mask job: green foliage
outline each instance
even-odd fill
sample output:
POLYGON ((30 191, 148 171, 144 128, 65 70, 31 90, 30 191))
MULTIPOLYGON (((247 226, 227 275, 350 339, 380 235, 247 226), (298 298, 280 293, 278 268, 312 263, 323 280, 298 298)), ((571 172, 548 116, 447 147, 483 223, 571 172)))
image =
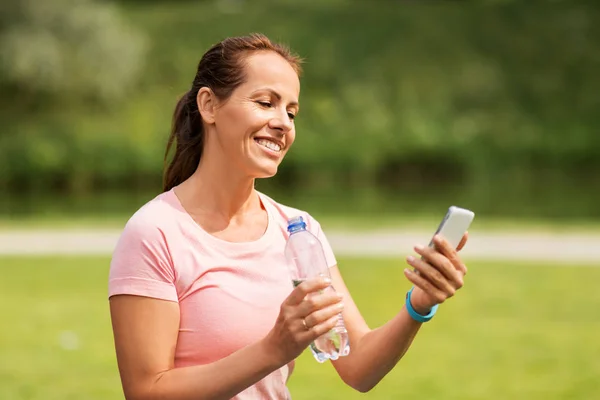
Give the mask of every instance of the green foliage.
MULTIPOLYGON (((140 58, 121 50, 128 46, 144 48, 137 40, 118 40, 93 59, 113 68, 117 58, 129 66, 101 75, 115 77, 112 88, 129 88, 125 98, 106 88, 109 102, 101 106, 85 100, 96 81, 84 77, 68 79, 59 87, 85 90, 76 95, 51 92, 45 97, 27 96, 27 87, 0 96, 5 129, 0 135, 0 187, 11 192, 53 190, 59 193, 92 193, 100 189, 159 189, 163 154, 176 98, 190 87, 199 57, 211 45, 224 37, 258 31, 289 45, 306 59, 296 143, 275 179, 259 183, 270 190, 310 190, 322 196, 363 191, 407 199, 420 204, 458 202, 488 214, 599 217, 600 190, 588 188, 600 179, 599 93, 600 89, 600 7, 594 4, 553 2, 542 8, 520 2, 484 6, 447 3, 321 1, 305 3, 256 1, 148 2, 122 1, 124 31, 141 31, 149 40, 147 62, 141 72, 133 73, 140 58)), ((83 35, 76 34, 77 43, 88 43, 83 35)), ((36 58, 45 54, 31 49, 36 58)))
POLYGON ((112 4, 90 0, 62 0, 47 2, 31 0, 11 0, 6 13, 2 14, 2 29, 0 33, 1 67, 4 86, 12 86, 14 90, 34 94, 47 93, 57 97, 73 95, 95 98, 107 101, 122 98, 142 69, 147 45, 144 36, 123 22, 118 8, 112 4))

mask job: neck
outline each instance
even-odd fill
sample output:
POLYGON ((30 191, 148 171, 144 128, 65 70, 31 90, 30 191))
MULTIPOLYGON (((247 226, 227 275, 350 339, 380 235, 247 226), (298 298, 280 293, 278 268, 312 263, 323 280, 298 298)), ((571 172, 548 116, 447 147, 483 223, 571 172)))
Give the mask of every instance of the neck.
POLYGON ((209 157, 215 152, 205 152, 206 157, 203 156, 197 169, 189 179, 180 185, 178 196, 183 197, 189 212, 218 215, 228 220, 259 210, 261 206, 260 201, 254 187, 254 178, 242 175, 236 168, 232 168, 232 162, 225 162, 226 157, 209 157))

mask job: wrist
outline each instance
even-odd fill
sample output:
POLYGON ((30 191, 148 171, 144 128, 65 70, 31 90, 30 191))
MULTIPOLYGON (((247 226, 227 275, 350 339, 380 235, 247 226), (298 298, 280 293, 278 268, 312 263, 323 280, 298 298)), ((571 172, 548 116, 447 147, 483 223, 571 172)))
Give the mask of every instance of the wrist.
POLYGON ((420 306, 421 308, 417 310, 413 306, 412 297, 415 287, 413 287, 406 293, 405 306, 406 310, 411 318, 419 323, 423 323, 429 321, 437 313, 438 304, 431 306, 427 312, 427 306, 420 306))
POLYGON ((264 356, 264 361, 271 370, 275 370, 280 368, 285 365, 292 360, 287 360, 280 346, 276 346, 271 339, 270 334, 258 342, 256 344, 260 354, 264 356))
POLYGON ((418 313, 422 315, 426 315, 430 312, 434 305, 428 304, 424 298, 424 293, 419 287, 414 287, 410 299, 410 303, 413 309, 418 313))

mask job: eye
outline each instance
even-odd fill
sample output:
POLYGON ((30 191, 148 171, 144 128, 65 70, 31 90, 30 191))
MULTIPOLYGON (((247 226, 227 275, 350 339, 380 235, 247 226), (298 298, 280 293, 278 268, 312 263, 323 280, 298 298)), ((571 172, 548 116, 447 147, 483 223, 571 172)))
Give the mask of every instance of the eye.
POLYGON ((289 116, 290 120, 294 120, 296 116, 294 116, 296 115, 292 113, 288 113, 288 118, 289 116))
POLYGON ((265 101, 257 101, 257 103, 263 107, 268 108, 269 108, 273 105, 269 102, 265 101))

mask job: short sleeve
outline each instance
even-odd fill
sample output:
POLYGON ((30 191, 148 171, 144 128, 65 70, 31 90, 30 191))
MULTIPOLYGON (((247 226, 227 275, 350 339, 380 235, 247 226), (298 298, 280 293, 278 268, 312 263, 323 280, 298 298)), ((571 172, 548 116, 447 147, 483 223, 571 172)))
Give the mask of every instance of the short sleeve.
POLYGON ((118 240, 111 260, 108 285, 109 297, 122 294, 143 296, 178 302, 178 298, 175 283, 175 275, 165 236, 161 229, 150 222, 142 219, 140 215, 134 215, 128 222, 118 240))
POLYGON ((311 216, 307 215, 308 224, 307 225, 308 229, 318 238, 322 245, 327 263, 330 268, 337 265, 337 261, 335 255, 331 246, 319 222, 311 216))

